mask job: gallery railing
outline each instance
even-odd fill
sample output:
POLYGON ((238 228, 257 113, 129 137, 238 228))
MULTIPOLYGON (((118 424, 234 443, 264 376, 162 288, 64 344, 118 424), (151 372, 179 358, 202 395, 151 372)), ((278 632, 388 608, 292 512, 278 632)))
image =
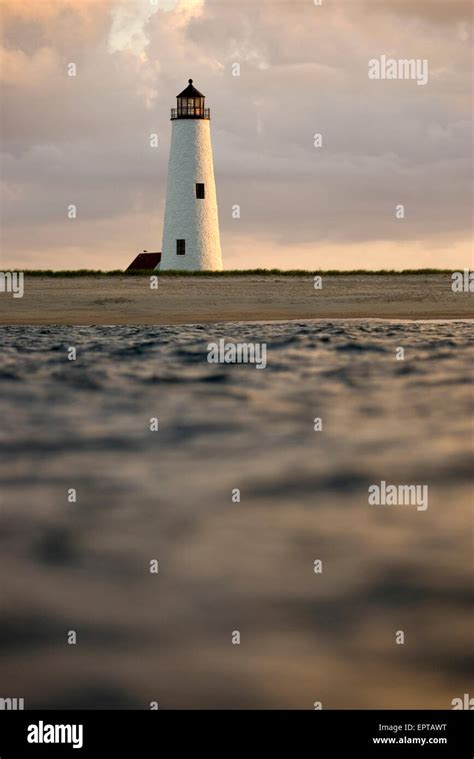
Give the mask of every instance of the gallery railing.
POLYGON ((195 118, 210 119, 210 109, 193 106, 182 106, 179 108, 171 108, 171 120, 182 118, 195 118))

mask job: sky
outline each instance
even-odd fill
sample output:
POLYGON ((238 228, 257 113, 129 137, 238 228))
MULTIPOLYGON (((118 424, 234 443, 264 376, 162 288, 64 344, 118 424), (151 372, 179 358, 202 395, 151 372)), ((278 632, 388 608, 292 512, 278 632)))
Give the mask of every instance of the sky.
POLYGON ((1 53, 2 249, 0 264, 3 269, 122 269, 142 250, 160 251, 170 136, 170 109, 191 76, 210 109, 223 258, 226 269, 263 267, 321 269, 472 268, 472 25, 470 0, 3 0, 1 53), (370 79, 369 61, 382 58, 428 60, 428 81, 423 86, 414 79, 370 79), (157 134, 158 147, 150 146, 150 136, 157 134), (69 218, 69 206, 76 206, 76 218, 69 218), (235 218, 234 206, 240 206, 240 218, 235 218))

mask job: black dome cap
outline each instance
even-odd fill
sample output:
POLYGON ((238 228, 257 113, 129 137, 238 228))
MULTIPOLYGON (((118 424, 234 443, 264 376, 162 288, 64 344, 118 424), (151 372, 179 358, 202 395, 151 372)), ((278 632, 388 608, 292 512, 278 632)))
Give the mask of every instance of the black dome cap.
POLYGON ((185 97, 191 97, 189 98, 198 97, 206 97, 202 93, 197 90, 193 85, 193 79, 188 80, 189 84, 183 91, 177 95, 178 98, 185 97))

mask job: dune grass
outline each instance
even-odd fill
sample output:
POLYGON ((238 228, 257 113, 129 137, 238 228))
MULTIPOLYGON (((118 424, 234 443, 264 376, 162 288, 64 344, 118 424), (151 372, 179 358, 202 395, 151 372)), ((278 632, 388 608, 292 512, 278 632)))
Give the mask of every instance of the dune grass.
POLYGON ((429 275, 452 274, 455 269, 432 269, 428 268, 422 269, 388 270, 366 270, 362 269, 346 270, 308 270, 296 269, 292 270, 266 269, 261 269, 212 271, 144 270, 112 270, 108 271, 84 269, 70 270, 48 270, 30 269, 22 270, 25 276, 34 277, 130 277, 150 276, 157 273, 160 277, 214 277, 218 278, 227 277, 266 276, 299 277, 320 275, 321 276, 390 276, 413 275, 429 275))

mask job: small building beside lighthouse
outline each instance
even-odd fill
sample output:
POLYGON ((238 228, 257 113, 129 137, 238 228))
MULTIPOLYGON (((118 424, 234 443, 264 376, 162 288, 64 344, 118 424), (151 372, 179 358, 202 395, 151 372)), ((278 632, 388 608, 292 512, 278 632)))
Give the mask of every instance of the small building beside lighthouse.
POLYGON ((172 130, 167 185, 160 270, 185 270, 189 271, 210 270, 222 270, 222 260, 210 128, 210 109, 205 107, 205 96, 194 87, 192 78, 187 87, 178 95, 176 108, 171 109, 172 130))

